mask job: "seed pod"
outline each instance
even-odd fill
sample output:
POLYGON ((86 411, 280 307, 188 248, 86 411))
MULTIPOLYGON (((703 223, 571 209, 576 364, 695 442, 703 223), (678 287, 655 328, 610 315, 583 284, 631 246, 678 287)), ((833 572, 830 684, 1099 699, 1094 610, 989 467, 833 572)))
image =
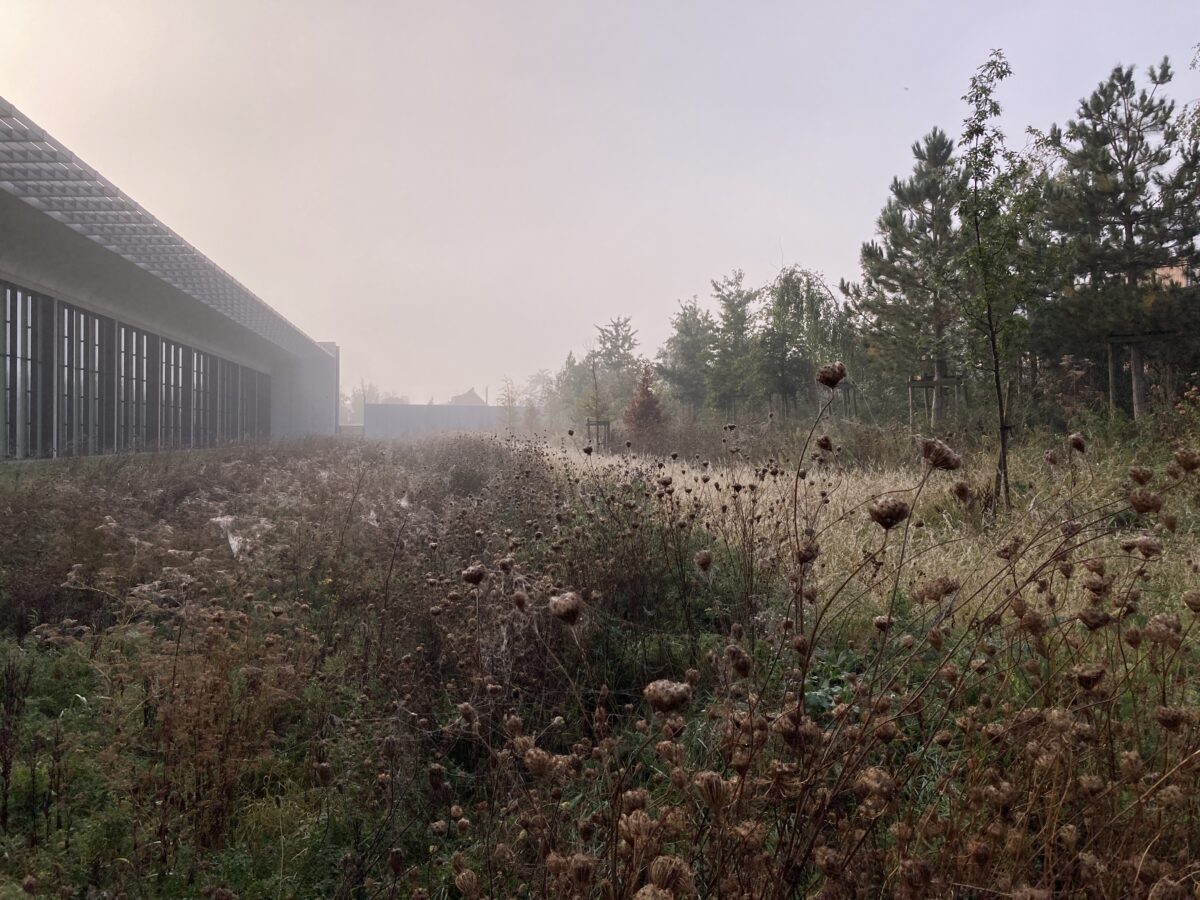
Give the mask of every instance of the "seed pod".
POLYGON ((1171 732, 1178 731, 1186 722, 1188 717, 1186 711, 1178 707, 1171 707, 1161 706, 1156 709, 1155 717, 1159 724, 1166 730, 1171 732))
POLYGON ((478 585, 486 578, 487 570, 483 565, 475 564, 462 571, 461 576, 464 582, 471 585, 478 585))
POLYGON ((389 850, 387 861, 388 866, 393 875, 398 876, 403 873, 404 863, 403 851, 399 848, 394 847, 389 850))
POLYGON ((902 522, 909 517, 911 509, 908 503, 900 498, 891 496, 887 496, 874 499, 868 506, 868 513, 871 519, 885 530, 889 530, 902 522))
POLYGON ((1174 461, 1184 473, 1190 473, 1200 468, 1200 451, 1192 448, 1179 448, 1173 455, 1174 461))
POLYGON ((1135 466, 1130 468, 1128 474, 1131 481, 1140 486, 1146 486, 1152 479, 1154 474, 1152 469, 1144 466, 1135 466))
POLYGON ((583 601, 577 592, 568 592, 563 594, 552 597, 549 602, 550 613, 567 625, 574 625, 578 620, 582 611, 583 601))
POLYGON ((833 363, 824 365, 819 368, 817 373, 816 380, 824 386, 832 390, 847 376, 847 371, 845 366, 840 360, 833 363))
POLYGON ((647 685, 643 692, 645 698, 652 708, 662 713, 673 712, 683 708, 691 700, 692 692, 691 686, 686 683, 676 682, 666 679, 659 679, 647 685))
POLYGON ((941 440, 934 438, 929 438, 922 441, 921 447, 922 457, 931 468, 947 471, 952 471, 960 468, 962 461, 960 456, 941 440))
POLYGON ((1075 668, 1074 673, 1077 682, 1082 689, 1090 692, 1098 686, 1107 673, 1105 667, 1098 663, 1093 663, 1079 666, 1075 668))
POLYGON ((1128 499, 1130 505, 1138 514, 1145 514, 1158 511, 1162 508, 1163 500, 1161 496, 1143 488, 1137 488, 1130 492, 1128 499))

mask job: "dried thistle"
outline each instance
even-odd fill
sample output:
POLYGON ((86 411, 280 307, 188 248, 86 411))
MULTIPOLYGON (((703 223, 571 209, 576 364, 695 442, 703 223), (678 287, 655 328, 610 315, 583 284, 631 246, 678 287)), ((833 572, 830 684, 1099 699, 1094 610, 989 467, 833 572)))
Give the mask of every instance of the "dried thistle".
POLYGON ((574 625, 579 620, 583 607, 583 601, 579 594, 572 591, 551 597, 549 604, 550 613, 567 625, 574 625))
POLYGON ((847 371, 845 366, 840 360, 833 363, 824 365, 819 368, 815 379, 821 384, 830 389, 836 388, 839 383, 847 377, 847 371))
POLYGON ((890 530, 908 518, 910 514, 910 507, 907 501, 893 496, 878 497, 868 505, 868 514, 873 521, 885 530, 890 530))
POLYGON ((683 708, 690 702, 692 695, 692 687, 686 683, 676 682, 666 679, 659 679, 646 686, 643 693, 645 698, 652 708, 661 713, 675 712, 683 708))
POLYGON ((927 438, 922 441, 921 446, 922 457, 931 468, 947 471, 953 471, 961 467, 962 461, 961 457, 944 442, 936 438, 927 438))

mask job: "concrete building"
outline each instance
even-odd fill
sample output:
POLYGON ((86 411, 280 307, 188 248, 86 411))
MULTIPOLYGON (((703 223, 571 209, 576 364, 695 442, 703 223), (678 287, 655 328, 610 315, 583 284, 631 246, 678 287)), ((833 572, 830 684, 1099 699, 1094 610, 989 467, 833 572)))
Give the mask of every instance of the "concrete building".
POLYGON ((339 404, 338 346, 314 341, 0 97, 0 459, 76 455, 136 449, 199 447, 240 440, 336 433, 339 404))

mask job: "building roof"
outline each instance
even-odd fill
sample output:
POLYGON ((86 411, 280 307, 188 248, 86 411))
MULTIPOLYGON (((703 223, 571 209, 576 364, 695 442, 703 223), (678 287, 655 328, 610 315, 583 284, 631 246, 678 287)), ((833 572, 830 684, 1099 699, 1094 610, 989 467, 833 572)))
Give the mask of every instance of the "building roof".
POLYGON ((474 388, 470 388, 467 392, 453 397, 448 401, 448 405, 459 406, 486 406, 485 401, 475 392, 474 388))
POLYGON ((316 345, 308 336, 58 142, 0 96, 0 189, 9 193, 278 346, 297 354, 310 354, 316 345))

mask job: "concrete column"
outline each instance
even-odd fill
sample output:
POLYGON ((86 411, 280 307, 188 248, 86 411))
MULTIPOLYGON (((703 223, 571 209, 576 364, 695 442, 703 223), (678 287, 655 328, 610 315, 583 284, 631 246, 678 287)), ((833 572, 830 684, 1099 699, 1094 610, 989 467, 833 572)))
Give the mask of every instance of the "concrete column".
POLYGON ((161 437, 163 388, 163 349, 161 337, 149 333, 146 337, 146 359, 145 363, 146 379, 145 397, 146 411, 145 444, 148 449, 160 447, 161 437))
POLYGON ((193 435, 194 365, 195 351, 189 347, 182 347, 181 385, 180 389, 181 423, 180 442, 182 447, 187 448, 193 446, 193 435))
POLYGON ((38 297, 36 301, 33 339, 38 348, 36 364, 33 378, 35 401, 35 424, 36 446, 32 455, 47 457, 57 455, 58 426, 61 338, 61 318, 58 314, 58 302, 50 298, 38 297))
POLYGON ((102 318, 99 323, 100 333, 100 372, 99 376, 100 390, 99 403, 100 449, 104 452, 112 452, 116 447, 117 409, 117 339, 115 322, 108 318, 102 318))
POLYGON ((0 460, 7 458, 9 445, 10 399, 8 387, 10 362, 7 352, 9 338, 8 331, 8 314, 10 289, 0 282, 0 460))

